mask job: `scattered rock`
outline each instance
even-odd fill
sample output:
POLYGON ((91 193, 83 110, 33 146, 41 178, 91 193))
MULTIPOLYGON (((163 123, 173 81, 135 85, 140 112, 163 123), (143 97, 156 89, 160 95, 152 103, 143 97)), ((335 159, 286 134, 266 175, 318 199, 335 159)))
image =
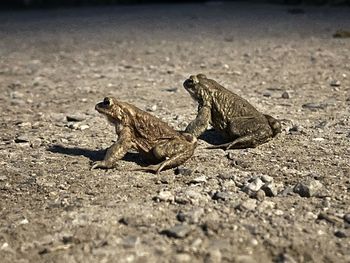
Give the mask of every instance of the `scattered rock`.
POLYGON ((267 183, 262 186, 261 190, 263 190, 265 192, 266 196, 273 197, 277 195, 278 193, 276 186, 273 182, 269 182, 271 183, 267 183))
POLYGON ((174 171, 175 175, 180 175, 189 176, 191 175, 193 171, 190 169, 182 166, 178 166, 174 171))
POLYGON ((85 124, 83 124, 79 126, 78 129, 79 130, 81 130, 82 131, 90 128, 89 125, 85 124))
POLYGON ((164 90, 168 92, 173 92, 174 93, 178 91, 178 88, 176 87, 171 87, 173 88, 168 88, 164 90))
POLYGON ((17 143, 26 143, 30 141, 28 137, 25 135, 21 135, 17 137, 14 141, 17 143))
POLYGON ((269 183, 273 182, 274 178, 268 175, 264 175, 260 176, 261 180, 265 183, 269 183))
POLYGON ((257 200, 253 199, 247 199, 247 200, 241 203, 238 207, 239 209, 243 211, 245 210, 252 211, 256 209, 257 204, 257 200))
POLYGON ((84 115, 80 115, 81 114, 77 115, 67 115, 66 118, 68 122, 80 122, 85 120, 86 118, 86 116, 84 115))
POLYGON ((334 234, 336 237, 341 238, 345 238, 350 237, 350 231, 342 230, 337 230, 334 234))
POLYGON ((341 82, 338 80, 333 80, 330 82, 330 86, 335 87, 340 87, 341 86, 341 82))
POLYGON ((346 213, 348 214, 345 214, 343 218, 345 222, 348 222, 346 223, 350 224, 350 213, 346 213))
POLYGON ((215 192, 212 198, 213 200, 217 200, 226 201, 230 199, 231 198, 231 194, 229 192, 223 191, 218 191, 216 192, 215 192))
POLYGON ((157 196, 154 197, 154 201, 155 200, 159 202, 173 202, 174 200, 174 195, 169 191, 163 190, 165 191, 160 191, 157 196))
POLYGON ((316 195, 323 187, 322 183, 319 182, 319 181, 312 178, 308 179, 303 182, 297 183, 294 187, 293 191, 296 193, 297 193, 302 197, 311 197, 316 195))
POLYGON ((301 134, 305 132, 302 130, 304 130, 302 126, 298 125, 293 125, 292 127, 288 129, 289 134, 301 134))
POLYGON ((256 178, 252 181, 244 186, 242 190, 246 193, 248 194, 252 194, 252 192, 256 192, 261 189, 261 188, 264 184, 264 182, 258 177, 256 178))
POLYGON ((283 99, 289 99, 290 97, 289 93, 286 91, 284 91, 281 96, 283 99))
POLYGON ((190 181, 190 183, 195 183, 193 184, 202 183, 206 183, 207 181, 206 176, 202 175, 204 176, 200 176, 195 178, 190 181))
POLYGON ((26 218, 23 219, 17 223, 20 225, 24 225, 29 223, 28 219, 26 218))
POLYGON ((177 238, 185 238, 192 230, 192 228, 190 226, 183 224, 179 225, 176 225, 173 227, 162 231, 161 234, 167 235, 168 237, 177 238))
POLYGON ((85 124, 81 124, 78 122, 72 122, 68 123, 67 127, 74 130, 80 130, 82 131, 86 129, 90 128, 89 125, 85 124))
POLYGON ((146 107, 146 111, 153 112, 155 112, 157 110, 157 106, 155 103, 154 105, 146 107))
POLYGON ((200 219, 204 213, 204 209, 202 208, 196 208, 187 212, 184 212, 180 211, 177 215, 177 219, 182 222, 186 222, 190 224, 197 224, 200 220, 200 219))

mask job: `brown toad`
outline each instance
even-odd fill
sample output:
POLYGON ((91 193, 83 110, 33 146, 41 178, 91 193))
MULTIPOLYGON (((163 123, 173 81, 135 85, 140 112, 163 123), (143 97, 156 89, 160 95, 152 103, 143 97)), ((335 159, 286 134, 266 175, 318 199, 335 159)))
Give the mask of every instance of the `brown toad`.
POLYGON ((213 80, 208 78, 203 74, 191 75, 183 84, 185 88, 190 94, 192 98, 198 102, 198 113, 196 119, 191 122, 187 127, 185 132, 192 134, 196 137, 200 136, 208 127, 210 123, 216 131, 217 129, 225 138, 232 141, 227 143, 210 147, 208 148, 253 148, 261 144, 266 142, 281 132, 281 126, 279 121, 268 115, 261 113, 247 101, 236 94, 228 90, 213 80))
POLYGON ((107 97, 101 102, 95 105, 95 109, 106 117, 109 122, 113 125, 118 136, 118 141, 108 148, 103 161, 97 161, 93 163, 92 168, 103 168, 107 169, 115 167, 118 161, 126 154, 129 149, 134 149, 143 154, 149 159, 158 163, 158 164, 134 170, 151 171, 158 173, 164 169, 173 168, 183 163, 193 155, 197 142, 196 138, 190 134, 185 133, 181 133, 175 130, 167 124, 156 117, 128 103, 119 101, 115 98, 111 97, 107 97))

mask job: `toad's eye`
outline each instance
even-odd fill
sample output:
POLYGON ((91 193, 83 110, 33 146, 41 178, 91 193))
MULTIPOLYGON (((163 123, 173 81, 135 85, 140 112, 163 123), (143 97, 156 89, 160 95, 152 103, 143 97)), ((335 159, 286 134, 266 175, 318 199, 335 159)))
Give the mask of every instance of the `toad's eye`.
POLYGON ((103 105, 108 106, 112 105, 111 104, 111 102, 110 98, 106 97, 105 99, 104 97, 103 104, 103 105))
POLYGON ((192 79, 189 79, 186 81, 188 85, 193 85, 193 83, 194 83, 192 79))

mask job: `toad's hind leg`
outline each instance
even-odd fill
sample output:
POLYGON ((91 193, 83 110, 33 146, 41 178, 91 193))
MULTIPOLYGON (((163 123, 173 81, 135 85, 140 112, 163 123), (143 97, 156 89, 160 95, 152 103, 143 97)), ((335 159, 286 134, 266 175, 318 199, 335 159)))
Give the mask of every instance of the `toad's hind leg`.
POLYGON ((153 148, 153 153, 156 158, 163 161, 158 164, 136 169, 134 170, 141 171, 151 171, 157 174, 159 174, 162 170, 176 167, 183 163, 187 160, 193 155, 195 147, 195 143, 190 142, 179 139, 175 139, 158 145, 153 148))
POLYGON ((266 121, 262 122, 253 117, 240 117, 242 118, 237 118, 233 121, 231 123, 229 127, 228 133, 234 140, 230 142, 223 144, 206 147, 209 149, 225 148, 226 150, 236 148, 236 149, 249 148, 254 148, 261 144, 266 142, 271 139, 272 135, 272 131, 269 125, 266 121))
POLYGON ((207 149, 214 149, 223 148, 227 150, 237 148, 235 149, 244 148, 254 148, 263 143, 268 141, 268 137, 264 136, 262 136, 258 133, 259 132, 255 133, 243 136, 236 139, 231 142, 226 143, 218 145, 215 145, 207 147, 207 149), (261 139, 264 138, 264 140, 261 139))

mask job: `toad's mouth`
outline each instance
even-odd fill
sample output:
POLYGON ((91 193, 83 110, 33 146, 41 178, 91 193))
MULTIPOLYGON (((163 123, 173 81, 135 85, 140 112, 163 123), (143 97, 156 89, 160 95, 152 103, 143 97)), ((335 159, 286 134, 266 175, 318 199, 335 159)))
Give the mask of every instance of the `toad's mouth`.
POLYGON ((95 110, 99 112, 100 113, 104 113, 107 108, 106 105, 102 104, 104 103, 102 102, 99 103, 95 105, 95 110))
POLYGON ((184 88, 192 95, 196 94, 195 93, 195 82, 191 79, 187 79, 183 84, 184 88))

